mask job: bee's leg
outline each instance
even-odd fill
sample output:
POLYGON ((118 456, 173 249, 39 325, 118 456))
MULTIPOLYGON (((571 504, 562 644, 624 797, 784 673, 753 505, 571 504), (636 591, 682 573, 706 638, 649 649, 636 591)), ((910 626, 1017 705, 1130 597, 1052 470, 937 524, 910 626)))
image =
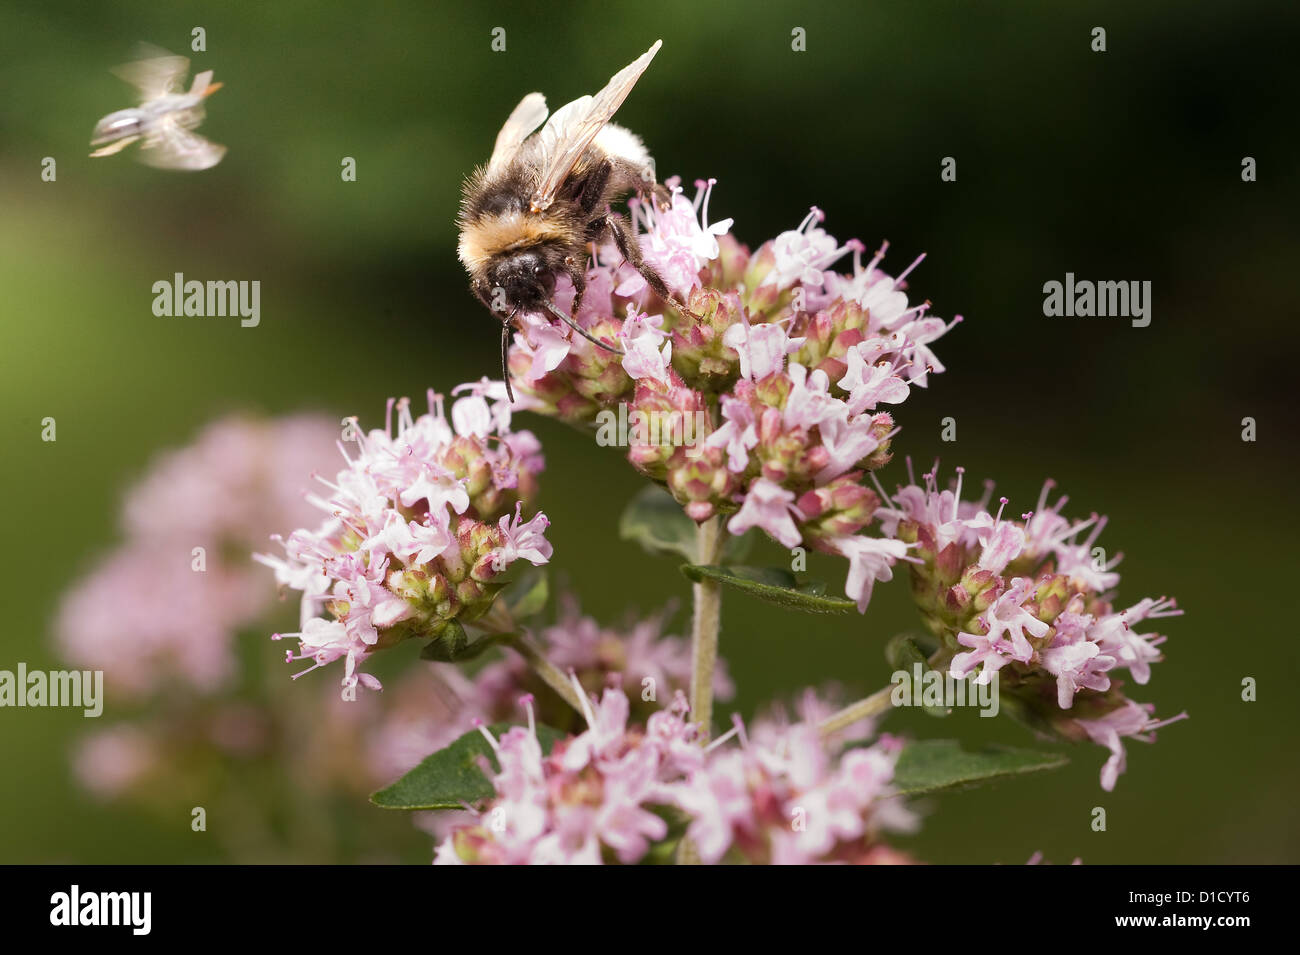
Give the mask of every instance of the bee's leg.
POLYGON ((653 166, 648 163, 644 164, 621 158, 614 158, 606 161, 612 166, 610 178, 614 187, 610 192, 621 193, 631 189, 643 201, 662 211, 668 210, 671 206, 672 194, 667 188, 658 182, 653 166))
POLYGON ((565 271, 572 281, 575 291, 571 312, 575 318, 578 313, 585 293, 586 283, 585 271, 571 255, 565 258, 565 271))
POLYGON ((508 363, 509 338, 511 327, 510 321, 505 319, 502 323, 501 342, 501 360, 502 376, 507 393, 509 402, 513 405, 515 401, 510 376, 508 363))
POLYGON ((548 310, 561 319, 573 329, 594 344, 607 351, 617 354, 623 354, 622 350, 612 346, 594 337, 577 323, 577 316, 585 293, 586 283, 585 273, 573 257, 566 257, 565 270, 573 283, 575 290, 575 295, 571 309, 572 316, 566 316, 551 302, 544 303, 548 310))
POLYGON ((622 350, 596 338, 589 332, 576 323, 573 318, 567 315, 548 299, 542 302, 542 306, 547 309, 550 313, 593 344, 606 351, 616 354, 625 354, 622 350))
POLYGON ((672 204, 672 193, 662 184, 657 181, 652 167, 647 165, 640 168, 639 179, 640 183, 637 192, 643 201, 652 203, 659 211, 668 211, 672 204))
POLYGON ((611 160, 606 159, 593 166, 582 184, 576 199, 580 209, 584 215, 591 215, 605 197, 607 187, 614 171, 614 165, 611 160))
POLYGON ((611 212, 604 217, 604 226, 613 236, 616 246, 627 262, 633 266, 657 295, 681 311, 695 318, 699 317, 669 289, 662 277, 650 264, 644 261, 639 245, 631 234, 624 219, 620 216, 611 212))
POLYGON ((661 211, 668 211, 672 206, 672 193, 663 185, 657 182, 652 182, 650 197, 661 211))
POLYGON ((502 317, 501 352, 502 377, 507 393, 509 402, 513 405, 515 400, 510 378, 508 358, 509 353, 510 335, 518 309, 512 309, 509 314, 502 317))
POLYGON ((502 323, 501 338, 501 363, 502 377, 510 403, 513 404, 515 400, 511 383, 508 364, 509 336, 512 329, 517 309, 513 309, 507 314, 494 308, 492 302, 488 296, 486 286, 475 283, 472 287, 474 294, 490 312, 500 317, 502 323))

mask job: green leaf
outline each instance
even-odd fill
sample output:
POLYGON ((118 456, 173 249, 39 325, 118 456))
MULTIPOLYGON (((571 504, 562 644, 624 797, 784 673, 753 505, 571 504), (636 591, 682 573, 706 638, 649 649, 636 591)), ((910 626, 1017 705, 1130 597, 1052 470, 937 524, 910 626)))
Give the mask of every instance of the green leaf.
POLYGON ((910 671, 916 663, 920 663, 923 668, 922 673, 929 668, 926 658, 917 645, 913 637, 903 633, 895 636, 886 643, 885 650, 886 660, 893 669, 910 671))
POLYGON ((724 564, 731 565, 744 560, 751 550, 754 543, 760 536, 760 532, 756 529, 752 529, 739 536, 735 536, 725 532, 725 526, 723 532, 726 536, 721 559, 724 564))
MULTIPOLYGON (((921 675, 933 669, 929 664, 927 657, 919 647, 914 637, 904 633, 896 635, 886 643, 885 651, 886 659, 895 672, 904 671, 913 676, 916 672, 914 668, 919 663, 921 675)), ((951 710, 942 706, 923 706, 922 709, 927 715, 940 718, 950 715, 951 710)))
POLYGON ((512 618, 517 621, 530 617, 544 609, 549 599, 549 582, 545 569, 529 566, 518 578, 507 585, 498 598, 503 601, 512 618))
POLYGON ((1057 768, 1067 764, 1068 758, 1057 754, 1005 747, 989 747, 976 751, 967 751, 955 740, 926 740, 908 743, 902 751, 895 769, 894 785, 901 794, 911 795, 963 788, 998 779, 1057 768))
POLYGON ((452 619, 447 624, 441 634, 424 647, 418 656, 422 659, 440 662, 461 662, 475 658, 506 635, 488 634, 471 643, 465 628, 458 620, 452 619))
MULTIPOLYGON (((658 485, 649 485, 636 494, 620 516, 619 531, 621 539, 635 541, 650 553, 676 555, 693 562, 697 559, 697 524, 686 515, 682 507, 668 492, 658 485)), ((758 535, 752 530, 743 535, 733 536, 728 534, 721 559, 727 564, 743 559, 758 535)))
POLYGON ((910 637, 922 654, 928 659, 936 654, 942 644, 938 636, 927 632, 915 632, 910 637))
POLYGON ((1049 742, 1075 742, 1060 732, 1052 722, 1037 708, 1028 701, 1019 697, 1014 692, 999 691, 999 712, 1028 729, 1039 739, 1049 742))
MULTIPOLYGON (((432 754, 411 770, 390 785, 371 794, 370 801, 381 808, 407 810, 459 809, 492 797, 496 791, 480 768, 480 757, 486 757, 494 768, 499 768, 491 747, 480 731, 476 729, 459 738, 447 747, 432 754)), ((547 726, 538 725, 537 733, 544 752, 549 752, 556 741, 566 735, 547 726)), ((487 728, 498 740, 512 725, 500 723, 487 728)))
POLYGON ((656 485, 650 485, 634 496, 620 517, 619 534, 622 539, 634 541, 651 553, 676 554, 688 560, 695 560, 697 552, 696 536, 697 526, 668 492, 656 485))
POLYGON ((824 596, 825 584, 815 580, 800 584, 792 573, 781 568, 734 567, 686 564, 681 569, 684 575, 694 582, 711 579, 743 591, 760 599, 794 610, 812 613, 846 613, 856 610, 856 603, 845 598, 824 596))

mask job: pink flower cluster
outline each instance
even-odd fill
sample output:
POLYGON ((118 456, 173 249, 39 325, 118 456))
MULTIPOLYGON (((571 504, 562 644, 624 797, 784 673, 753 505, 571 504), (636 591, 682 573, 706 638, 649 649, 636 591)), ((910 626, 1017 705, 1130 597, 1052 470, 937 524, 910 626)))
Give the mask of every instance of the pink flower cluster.
MULTIPOLYGON (((470 680, 456 665, 433 663, 399 682, 369 747, 379 771, 375 783, 385 784, 413 767, 427 755, 445 747, 470 728, 474 718, 486 723, 507 722, 516 719, 520 695, 532 696, 535 716, 542 724, 559 730, 576 731, 581 717, 534 673, 519 655, 505 654, 481 667, 470 680)), ((662 632, 667 613, 631 622, 627 627, 607 627, 580 612, 576 600, 566 595, 561 600, 558 622, 538 630, 533 636, 548 659, 564 672, 572 672, 586 691, 596 693, 610 686, 620 688, 629 699, 631 720, 642 723, 662 707, 656 700, 672 700, 677 691, 688 689, 691 663, 688 640, 662 632)), ((735 694, 724 660, 719 660, 714 677, 715 699, 728 700, 735 694)))
POLYGON ((521 699, 529 714, 529 727, 514 727, 497 740, 484 730, 500 768, 492 777, 497 796, 481 809, 477 823, 456 828, 439 846, 435 864, 634 863, 645 860, 653 845, 685 833, 704 862, 743 861, 788 864, 843 862, 864 864, 910 861, 878 840, 882 831, 910 828, 913 820, 889 788, 899 747, 893 739, 850 750, 837 760, 812 724, 759 726, 751 739, 740 725, 705 749, 699 745, 697 725, 687 722, 685 697, 651 715, 643 728, 628 725, 629 701, 622 691, 611 687, 598 702, 583 695, 587 728, 544 753, 536 731, 530 695, 521 699), (741 741, 739 748, 725 745, 733 735, 741 741))
POLYGON ((691 817, 687 832, 706 864, 732 860, 756 864, 799 865, 827 863, 894 864, 912 861, 880 840, 883 833, 914 831, 917 820, 894 793, 891 784, 902 741, 886 735, 870 746, 851 747, 836 758, 813 722, 786 725, 758 723, 748 738, 738 720, 735 728, 743 745, 717 749, 697 772, 676 789, 676 805, 691 817))
POLYGON ((353 454, 339 441, 346 465, 332 481, 316 476, 332 493, 308 498, 329 516, 316 530, 299 529, 282 540, 286 558, 257 555, 260 561, 274 568, 279 584, 302 592, 301 630, 275 636, 299 638, 300 650, 287 658, 312 660, 312 666, 298 675, 342 658, 345 662, 342 684, 348 696, 360 685, 378 690, 379 680, 358 668, 367 654, 409 638, 442 638, 451 626, 474 621, 489 608, 512 564, 521 559, 540 566, 551 558, 546 516, 539 511, 525 521, 522 510, 535 494, 537 476, 544 467, 539 444, 530 431, 511 431, 511 414, 503 383, 483 381, 456 387, 450 422, 444 414, 442 396, 429 391, 429 413, 414 418, 407 400, 390 401, 385 429, 362 433, 354 422, 345 437, 358 445, 353 454))
MULTIPOLYGON (((839 243, 822 229, 820 210, 752 253, 729 234, 730 220, 710 224, 708 210, 712 182, 700 184, 693 202, 674 185, 671 209, 659 210, 633 200, 631 206, 642 252, 687 310, 657 297, 639 274, 613 249, 602 250, 587 275, 586 291, 575 320, 592 335, 619 347, 623 354, 603 350, 534 316, 516 338, 511 367, 526 407, 578 424, 592 425, 600 413, 625 407, 628 419, 653 422, 629 436, 629 459, 639 471, 664 485, 697 523, 722 513, 733 535, 758 526, 785 547, 810 546, 851 561, 846 590, 864 611, 875 580, 890 580, 892 564, 906 554, 899 542, 862 535, 879 503, 863 476, 889 460, 894 421, 881 406, 898 404, 943 367, 929 346, 954 324, 927 315, 929 302, 910 305, 903 280, 921 259, 895 278, 878 268, 885 249, 863 264, 861 242, 839 243), (831 267, 850 252, 853 270, 842 274, 831 267), (702 435, 684 423, 703 419, 702 435)), ((572 288, 562 282, 555 295, 560 309, 572 307, 572 288)))
POLYGON ((521 700, 529 715, 528 727, 512 727, 498 742, 484 729, 501 769, 492 780, 498 796, 485 808, 479 825, 457 829, 438 847, 435 864, 598 864, 608 859, 632 864, 646 855, 652 843, 668 837, 669 823, 652 809, 672 804, 669 783, 703 762, 704 753, 697 740, 698 728, 684 720, 684 700, 652 716, 644 730, 628 727, 629 703, 622 691, 610 688, 596 705, 582 693, 588 727, 583 733, 557 743, 549 755, 544 755, 536 731, 530 696, 521 700))
POLYGON ((1096 514, 1077 522, 1062 515, 1067 497, 1048 505, 1053 482, 1044 485, 1036 510, 1016 520, 1004 516, 1006 497, 994 514, 988 508, 992 485, 978 501, 962 501, 960 468, 954 489, 938 490, 937 470, 898 490, 878 512, 884 531, 911 548, 913 594, 930 628, 943 640, 942 654, 951 674, 961 679, 975 672, 975 682, 988 683, 998 673, 1002 698, 1022 707, 1067 737, 1091 739, 1112 751, 1101 773, 1102 787, 1110 791, 1125 768, 1124 737, 1149 741, 1155 729, 1174 720, 1154 721, 1153 706, 1131 702, 1119 691, 1118 673, 1124 669, 1139 686, 1148 682, 1165 636, 1135 629, 1147 621, 1181 614, 1173 600, 1145 598, 1122 610, 1111 605, 1120 576, 1114 569, 1123 555, 1108 558, 1095 542, 1108 520, 1096 514))

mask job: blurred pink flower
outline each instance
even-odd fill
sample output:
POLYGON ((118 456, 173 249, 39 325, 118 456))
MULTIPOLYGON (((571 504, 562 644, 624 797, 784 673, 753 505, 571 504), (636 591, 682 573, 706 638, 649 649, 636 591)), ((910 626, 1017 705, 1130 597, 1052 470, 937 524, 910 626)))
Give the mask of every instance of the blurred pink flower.
POLYGON ((302 494, 303 477, 329 454, 338 434, 334 423, 323 417, 303 415, 264 421, 235 416, 208 425, 191 445, 165 453, 126 497, 126 541, 64 595, 53 630, 63 656, 74 665, 103 670, 109 694, 137 698, 177 683, 208 694, 227 683, 235 672, 234 642, 238 631, 264 615, 273 604, 276 589, 247 555, 266 540, 285 517, 310 512, 302 494))
POLYGON ((79 741, 73 757, 73 773, 82 787, 99 798, 111 798, 119 796, 139 782, 156 764, 154 742, 149 734, 140 727, 123 723, 95 731, 79 741))

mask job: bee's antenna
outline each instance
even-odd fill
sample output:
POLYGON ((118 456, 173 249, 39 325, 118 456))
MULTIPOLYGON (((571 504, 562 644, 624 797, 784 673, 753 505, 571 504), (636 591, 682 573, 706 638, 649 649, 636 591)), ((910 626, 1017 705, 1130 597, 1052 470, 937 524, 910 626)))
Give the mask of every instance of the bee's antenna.
POLYGON ((551 301, 547 299, 544 303, 547 310, 572 328, 589 341, 601 348, 612 353, 622 355, 623 351, 597 339, 582 328, 551 301))
POLYGON ((509 401, 513 405, 515 401, 511 384, 508 363, 509 334, 511 327, 511 323, 517 310, 513 310, 502 322, 501 350, 501 360, 503 380, 505 385, 509 401))

